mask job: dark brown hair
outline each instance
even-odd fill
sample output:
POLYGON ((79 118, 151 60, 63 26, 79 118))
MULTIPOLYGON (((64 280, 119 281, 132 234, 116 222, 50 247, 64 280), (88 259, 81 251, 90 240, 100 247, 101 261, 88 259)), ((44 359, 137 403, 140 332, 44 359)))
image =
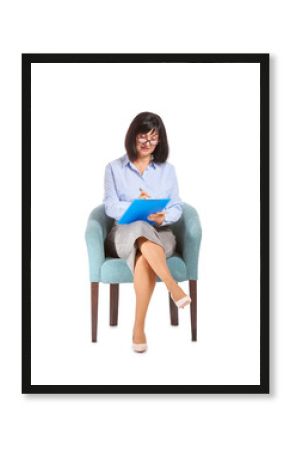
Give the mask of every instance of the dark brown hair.
POLYGON ((158 163, 162 163, 166 161, 169 155, 169 148, 167 138, 166 130, 162 120, 159 115, 155 114, 151 112, 141 112, 134 118, 129 127, 125 137, 125 147, 130 161, 133 162, 137 159, 136 140, 137 134, 142 133, 146 133, 153 129, 159 134, 159 142, 155 149, 153 153, 154 162, 158 163))

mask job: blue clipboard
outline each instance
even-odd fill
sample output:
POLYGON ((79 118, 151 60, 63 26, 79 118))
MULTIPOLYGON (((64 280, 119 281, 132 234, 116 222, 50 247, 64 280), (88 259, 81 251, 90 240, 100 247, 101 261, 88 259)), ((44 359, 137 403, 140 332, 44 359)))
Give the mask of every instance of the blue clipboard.
POLYGON ((156 223, 147 219, 149 215, 157 212, 161 212, 169 202, 170 200, 168 197, 163 199, 134 199, 130 205, 117 222, 119 224, 128 224, 138 220, 143 220, 153 225, 156 225, 156 223))

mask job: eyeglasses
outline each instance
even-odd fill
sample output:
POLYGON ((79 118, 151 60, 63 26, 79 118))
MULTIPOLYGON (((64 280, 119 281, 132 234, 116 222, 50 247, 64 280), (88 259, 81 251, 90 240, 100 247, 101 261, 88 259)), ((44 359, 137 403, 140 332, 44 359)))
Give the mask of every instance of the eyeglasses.
POLYGON ((149 145, 156 145, 159 141, 158 137, 156 140, 156 138, 151 140, 147 140, 146 138, 137 138, 137 141, 142 144, 144 144, 148 142, 151 144, 149 145))

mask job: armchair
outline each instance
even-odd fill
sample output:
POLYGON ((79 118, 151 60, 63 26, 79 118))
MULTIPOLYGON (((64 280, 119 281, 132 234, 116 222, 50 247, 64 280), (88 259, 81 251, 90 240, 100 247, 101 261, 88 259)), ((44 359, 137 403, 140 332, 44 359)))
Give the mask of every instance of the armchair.
MULTIPOLYGON (((88 253, 89 267, 89 275, 91 286, 91 310, 92 342, 97 342, 98 308, 99 286, 100 282, 105 283, 110 285, 110 326, 116 326, 118 322, 119 288, 119 283, 133 283, 133 276, 125 260, 121 258, 114 258, 105 254, 104 242, 106 237, 113 225, 114 220, 105 214, 104 204, 97 206, 89 215, 85 235, 88 253)), ((176 237, 177 245, 175 253, 166 260, 170 271, 176 282, 189 281, 189 294, 192 300, 190 307, 191 333, 191 341, 197 341, 197 284, 199 251, 202 234, 200 222, 197 212, 191 205, 183 202, 183 213, 179 221, 169 225, 176 237)), ((178 325, 178 309, 169 294, 169 308, 171 325, 178 325)), ((157 275, 157 282, 161 281, 157 275)))

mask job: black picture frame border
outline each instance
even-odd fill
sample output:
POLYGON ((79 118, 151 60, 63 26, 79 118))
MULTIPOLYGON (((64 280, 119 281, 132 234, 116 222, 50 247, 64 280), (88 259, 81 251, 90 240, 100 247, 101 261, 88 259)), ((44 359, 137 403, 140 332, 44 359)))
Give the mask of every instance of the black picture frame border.
POLYGON ((269 210, 269 141, 270 135, 269 96, 270 82, 269 75, 270 53, 80 53, 22 53, 22 196, 22 349, 22 394, 157 394, 269 394, 269 365, 270 361, 269 346, 270 335, 269 324, 269 273, 269 235, 270 231, 269 210), (180 63, 260 63, 260 69, 260 385, 105 385, 31 385, 31 378, 31 64, 36 63, 180 63))

